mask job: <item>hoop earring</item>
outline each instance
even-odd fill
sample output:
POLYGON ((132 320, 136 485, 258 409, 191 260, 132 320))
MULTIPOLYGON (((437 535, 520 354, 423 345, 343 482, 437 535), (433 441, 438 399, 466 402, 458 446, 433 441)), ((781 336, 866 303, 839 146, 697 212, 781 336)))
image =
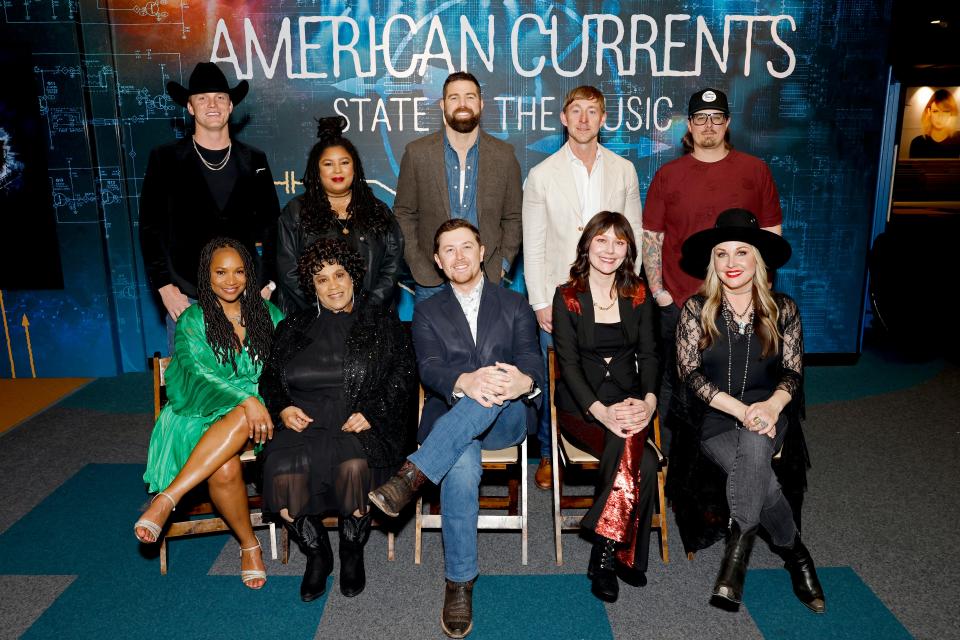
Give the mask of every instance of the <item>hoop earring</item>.
POLYGON ((317 313, 317 317, 319 317, 321 313, 321 305, 319 300, 319 296, 315 296, 316 298, 317 313))

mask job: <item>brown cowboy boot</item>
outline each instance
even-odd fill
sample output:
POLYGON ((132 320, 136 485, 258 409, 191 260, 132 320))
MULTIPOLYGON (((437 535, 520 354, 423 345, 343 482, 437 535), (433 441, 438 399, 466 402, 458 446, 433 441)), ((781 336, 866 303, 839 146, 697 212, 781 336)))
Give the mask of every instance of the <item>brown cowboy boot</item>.
POLYGON ((399 513, 413 497, 421 486, 427 481, 427 477, 411 462, 407 459, 395 475, 382 485, 368 494, 369 500, 386 515, 392 517, 397 517, 399 513))
POLYGON ((441 618, 441 628, 449 638, 464 638, 472 629, 472 591, 476 578, 467 582, 454 582, 446 579, 444 603, 441 618))

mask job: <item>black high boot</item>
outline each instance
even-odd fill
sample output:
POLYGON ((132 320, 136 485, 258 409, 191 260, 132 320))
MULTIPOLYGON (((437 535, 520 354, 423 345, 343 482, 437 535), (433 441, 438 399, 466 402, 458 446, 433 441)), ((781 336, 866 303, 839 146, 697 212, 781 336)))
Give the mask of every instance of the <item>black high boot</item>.
POLYGON ((741 604, 745 576, 757 529, 756 526, 742 532, 740 526, 734 519, 731 524, 724 555, 721 566, 713 591, 714 598, 720 599, 720 605, 723 601, 737 605, 741 604))
POLYGON ((324 595, 327 577, 331 574, 333 567, 333 555, 328 533, 323 524, 323 516, 315 515, 297 517, 293 523, 285 523, 288 532, 307 558, 306 569, 301 583, 300 590, 301 599, 305 602, 310 602, 324 595))
POLYGON ((783 547, 772 545, 772 549, 784 560, 784 565, 790 574, 794 593, 803 605, 816 613, 825 613, 825 599, 822 587, 819 581, 811 555, 801 540, 798 531, 791 546, 783 547))
POLYGON ((619 591, 619 584, 616 572, 615 557, 615 541, 596 534, 593 545, 587 573, 592 582, 591 591, 597 598, 606 602, 614 602, 618 599, 619 591))
POLYGON ((372 512, 368 511, 365 515, 359 517, 352 515, 341 515, 338 528, 339 532, 339 557, 341 562, 340 575, 340 592, 347 597, 352 597, 361 593, 365 589, 364 547, 368 540, 370 533, 372 512))

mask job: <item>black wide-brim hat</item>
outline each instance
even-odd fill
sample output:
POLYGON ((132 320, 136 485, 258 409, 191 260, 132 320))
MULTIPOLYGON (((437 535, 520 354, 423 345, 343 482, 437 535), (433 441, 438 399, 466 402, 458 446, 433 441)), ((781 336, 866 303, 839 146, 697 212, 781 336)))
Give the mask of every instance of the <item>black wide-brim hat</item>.
POLYGON ((771 270, 783 266, 790 258, 792 254, 791 246, 783 237, 760 228, 755 215, 747 210, 733 207, 720 213, 713 228, 705 229, 690 236, 682 245, 681 267, 690 274, 699 278, 705 277, 714 246, 724 242, 735 241, 747 243, 757 248, 767 268, 771 270))
POLYGON ((186 108, 189 96, 204 93, 227 93, 235 107, 246 97, 249 90, 249 83, 245 80, 240 81, 235 87, 230 88, 226 77, 216 64, 211 62, 202 62, 197 64, 190 76, 187 88, 173 80, 167 83, 167 91, 173 101, 186 108))

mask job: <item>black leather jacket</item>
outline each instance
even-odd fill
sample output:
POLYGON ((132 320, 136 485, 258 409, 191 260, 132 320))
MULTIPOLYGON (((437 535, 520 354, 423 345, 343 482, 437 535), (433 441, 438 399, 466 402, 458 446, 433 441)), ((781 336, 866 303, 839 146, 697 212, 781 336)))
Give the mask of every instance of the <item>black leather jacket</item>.
MULTIPOLYGON (((308 234, 300 223, 305 195, 300 195, 289 201, 281 213, 278 223, 277 270, 279 274, 279 305, 287 314, 314 305, 314 300, 305 298, 299 288, 297 272, 297 261, 302 250, 319 239, 330 237, 341 238, 358 251, 364 261, 366 271, 361 287, 367 291, 371 302, 392 304, 404 250, 404 240, 398 224, 390 213, 391 224, 384 234, 366 232, 361 229, 353 229, 349 235, 344 236, 335 227, 322 234, 308 234)), ((377 206, 381 206, 389 212, 387 205, 377 199, 377 206)))

